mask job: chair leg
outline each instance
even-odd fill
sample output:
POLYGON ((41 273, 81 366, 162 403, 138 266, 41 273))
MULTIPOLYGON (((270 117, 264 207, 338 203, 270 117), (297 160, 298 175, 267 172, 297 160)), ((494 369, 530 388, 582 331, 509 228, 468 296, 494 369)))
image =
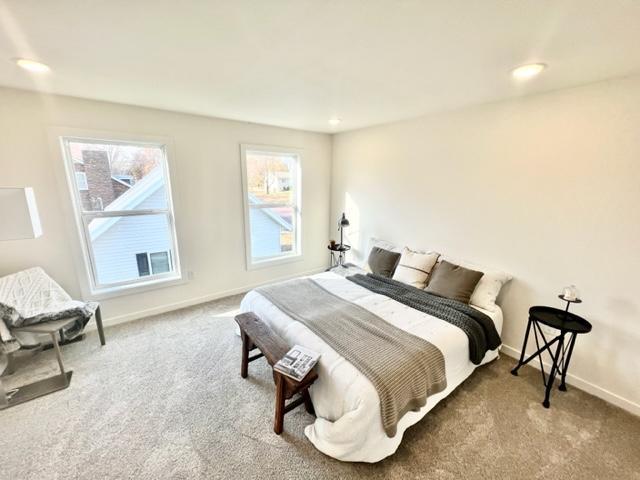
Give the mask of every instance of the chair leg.
POLYGON ((0 409, 8 408, 9 404, 9 397, 3 386, 1 377, 0 380, 0 409))
POLYGON ((4 371, 0 372, 0 377, 5 376, 11 375, 11 374, 15 373, 16 368, 15 365, 15 361, 14 352, 13 352, 6 354, 7 362, 4 371))
POLYGON ((52 340, 60 370, 63 375, 66 373, 65 371, 61 353, 57 337, 55 331, 50 334, 52 340))
POLYGON ((103 346, 106 344, 104 332, 103 327, 101 312, 100 306, 99 305, 95 312, 95 318, 101 345, 103 346))
POLYGON ((281 374, 277 373, 276 376, 276 387, 275 410, 274 428, 274 432, 279 435, 283 432, 283 426, 285 410, 285 383, 283 379, 281 374))

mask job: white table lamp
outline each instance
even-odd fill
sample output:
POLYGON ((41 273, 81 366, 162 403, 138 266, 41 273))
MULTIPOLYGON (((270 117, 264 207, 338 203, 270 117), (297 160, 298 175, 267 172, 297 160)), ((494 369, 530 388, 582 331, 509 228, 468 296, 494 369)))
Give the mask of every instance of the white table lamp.
POLYGON ((21 188, 14 188, 0 187, 0 240, 12 240, 31 239, 36 238, 42 235, 42 230, 36 202, 34 193, 32 188, 27 187, 21 188))

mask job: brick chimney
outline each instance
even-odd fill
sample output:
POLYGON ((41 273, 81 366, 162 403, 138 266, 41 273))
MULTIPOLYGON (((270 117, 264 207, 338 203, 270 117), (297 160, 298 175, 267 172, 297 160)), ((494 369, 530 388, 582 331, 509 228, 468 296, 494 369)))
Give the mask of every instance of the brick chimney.
POLYGON ((82 155, 89 192, 89 199, 92 209, 97 210, 106 207, 117 198, 114 191, 108 155, 107 151, 91 150, 83 150, 82 155))

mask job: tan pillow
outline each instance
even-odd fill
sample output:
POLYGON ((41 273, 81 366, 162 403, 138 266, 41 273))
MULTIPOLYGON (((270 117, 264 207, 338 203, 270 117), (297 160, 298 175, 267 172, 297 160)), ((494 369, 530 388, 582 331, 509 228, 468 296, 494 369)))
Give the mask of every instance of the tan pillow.
POLYGON ((402 251, 400 259, 392 278, 420 289, 424 289, 427 283, 428 277, 438 259, 439 254, 434 252, 423 253, 413 251, 406 247, 402 251))
POLYGON ((371 250, 368 259, 368 265, 372 273, 381 275, 388 278, 392 277, 399 260, 401 256, 400 253, 389 251, 379 247, 374 246, 371 250))
POLYGON ((434 270, 425 291, 440 296, 456 300, 468 304, 473 291, 483 275, 483 272, 475 271, 445 261, 441 261, 434 270))

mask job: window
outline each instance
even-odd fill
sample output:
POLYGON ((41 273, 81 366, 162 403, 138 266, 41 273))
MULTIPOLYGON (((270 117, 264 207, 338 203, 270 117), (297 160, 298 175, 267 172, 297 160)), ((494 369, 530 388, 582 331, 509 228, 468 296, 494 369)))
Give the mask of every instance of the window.
POLYGON ((114 175, 113 178, 130 186, 132 186, 134 182, 134 177, 131 175, 123 175, 119 174, 121 175, 114 175))
POLYGON ((91 287, 93 293, 119 288, 136 286, 152 281, 173 280, 181 278, 177 262, 177 249, 165 146, 161 144, 113 141, 70 137, 62 137, 63 152, 70 176, 70 183, 76 205, 77 218, 82 233, 91 287))
POLYGON ((88 186, 86 174, 83 172, 75 172, 76 181, 77 187, 79 191, 86 191, 88 190, 88 186))
POLYGON ((140 253, 136 254, 136 258, 138 270, 138 275, 141 277, 150 275, 150 272, 148 255, 145 251, 145 253, 140 253))
POLYGON ((156 253, 151 253, 150 257, 152 272, 155 274, 165 273, 170 271, 170 265, 169 252, 158 252, 156 253))
POLYGON ((244 193, 245 217, 245 244, 248 269, 294 259, 301 256, 301 211, 300 206, 301 182, 301 153, 294 149, 285 149, 277 147, 242 145, 241 149, 244 193))
POLYGON ((136 260, 139 276, 148 276, 152 272, 155 274, 165 273, 171 271, 171 264, 169 252, 157 252, 149 254, 145 252, 136 254, 136 260))

